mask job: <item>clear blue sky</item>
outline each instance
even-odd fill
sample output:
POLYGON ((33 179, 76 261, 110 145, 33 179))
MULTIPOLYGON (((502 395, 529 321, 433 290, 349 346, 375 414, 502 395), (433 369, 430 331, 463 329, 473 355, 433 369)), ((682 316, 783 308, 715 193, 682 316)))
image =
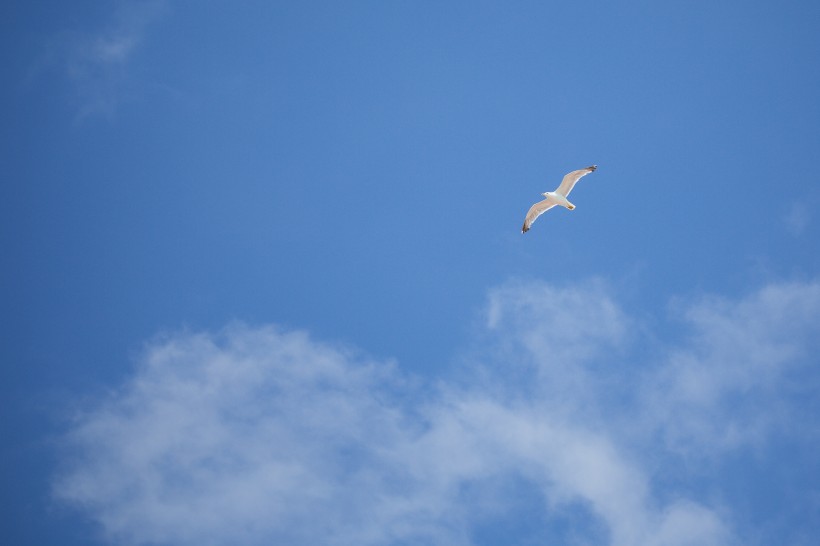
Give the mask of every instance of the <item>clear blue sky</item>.
POLYGON ((820 143, 820 5, 816 2, 208 2, 125 1, 7 2, 0 8, 1 87, 0 203, 2 359, 0 363, 0 542, 18 545, 420 544, 809 545, 820 535, 820 230, 817 161, 820 143), (553 209, 521 235, 525 211, 569 171, 597 163, 571 194, 577 210, 553 209))

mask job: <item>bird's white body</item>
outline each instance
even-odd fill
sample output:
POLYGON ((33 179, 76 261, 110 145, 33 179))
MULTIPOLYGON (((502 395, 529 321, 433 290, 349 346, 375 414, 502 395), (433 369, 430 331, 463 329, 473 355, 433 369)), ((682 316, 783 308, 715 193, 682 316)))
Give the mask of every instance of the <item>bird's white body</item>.
POLYGON ((566 196, 560 194, 556 192, 546 192, 541 194, 548 200, 556 205, 562 206, 572 211, 576 206, 567 200, 566 196))
POLYGON ((522 233, 527 232, 530 228, 531 224, 542 214, 551 208, 557 205, 567 208, 569 210, 575 210, 575 205, 568 201, 567 197, 579 179, 588 174, 596 170, 597 166, 593 165, 584 169, 573 171, 564 176, 560 185, 554 192, 546 192, 542 194, 545 199, 532 205, 527 214, 522 229, 522 233))

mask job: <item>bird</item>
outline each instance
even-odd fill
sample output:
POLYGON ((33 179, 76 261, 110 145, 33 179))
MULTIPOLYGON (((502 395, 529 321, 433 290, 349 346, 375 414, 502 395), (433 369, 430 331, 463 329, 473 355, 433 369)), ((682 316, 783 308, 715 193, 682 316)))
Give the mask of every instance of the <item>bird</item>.
POLYGON ((574 210, 576 207, 566 199, 579 179, 597 169, 597 165, 593 165, 583 169, 573 171, 565 175, 559 187, 553 192, 546 192, 541 194, 546 198, 532 205, 527 214, 522 229, 522 234, 528 232, 533 222, 542 214, 556 205, 560 205, 570 210, 574 210))

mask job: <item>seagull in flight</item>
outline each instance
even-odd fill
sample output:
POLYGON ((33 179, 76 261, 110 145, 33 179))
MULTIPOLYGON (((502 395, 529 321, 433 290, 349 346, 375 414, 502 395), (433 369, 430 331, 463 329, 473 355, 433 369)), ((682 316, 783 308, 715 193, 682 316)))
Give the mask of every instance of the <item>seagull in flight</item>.
POLYGON ((565 175, 559 187, 553 192, 542 193, 545 199, 532 205, 527 214, 522 229, 522 233, 527 232, 534 221, 542 214, 556 205, 562 206, 570 210, 574 210, 575 206, 566 199, 579 179, 597 169, 596 164, 583 169, 573 171, 565 175))

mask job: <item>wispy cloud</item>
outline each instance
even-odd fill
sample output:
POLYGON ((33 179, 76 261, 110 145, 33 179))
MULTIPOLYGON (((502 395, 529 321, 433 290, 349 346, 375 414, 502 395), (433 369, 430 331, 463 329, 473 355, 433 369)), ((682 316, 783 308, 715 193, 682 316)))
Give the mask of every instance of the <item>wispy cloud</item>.
POLYGON ((118 2, 108 23, 97 29, 84 31, 68 29, 52 39, 47 49, 46 58, 34 73, 42 72, 46 66, 64 73, 75 93, 78 104, 77 118, 99 115, 111 117, 121 103, 134 95, 134 80, 129 69, 133 57, 143 42, 147 29, 166 10, 166 2, 162 0, 150 0, 139 2, 118 2))
POLYGON ((801 203, 793 203, 788 210, 784 218, 784 221, 787 229, 792 235, 796 237, 801 235, 809 225, 810 218, 809 211, 805 204, 801 203))
POLYGON ((150 343, 133 378, 109 397, 78 415, 67 436, 70 456, 55 483, 55 495, 91 516, 113 542, 128 544, 314 544, 347 545, 423 543, 480 544, 479 529, 493 521, 508 522, 538 543, 638 545, 734 544, 746 533, 734 526, 731 508, 716 500, 714 487, 704 494, 674 483, 686 483, 693 470, 669 466, 685 451, 714 458, 762 440, 787 414, 766 409, 788 404, 782 395, 788 372, 800 366, 820 318, 820 284, 773 284, 739 301, 712 299, 695 302, 681 310, 690 338, 638 364, 628 351, 638 324, 619 305, 605 282, 559 287, 537 282, 507 284, 490 292, 484 332, 466 365, 468 374, 435 387, 401 372, 394 364, 370 361, 354 352, 318 342, 304 333, 235 325, 218 334, 182 333, 150 343))
POLYGON ((649 404, 647 411, 671 446, 684 451, 711 454, 743 444, 754 444, 764 440, 773 428, 789 421, 779 414, 785 379, 798 363, 805 360, 808 346, 820 325, 820 283, 782 283, 768 286, 738 302, 717 298, 707 298, 687 306, 682 315, 690 330, 690 338, 684 346, 672 349, 663 364, 646 382, 644 395, 649 404))

